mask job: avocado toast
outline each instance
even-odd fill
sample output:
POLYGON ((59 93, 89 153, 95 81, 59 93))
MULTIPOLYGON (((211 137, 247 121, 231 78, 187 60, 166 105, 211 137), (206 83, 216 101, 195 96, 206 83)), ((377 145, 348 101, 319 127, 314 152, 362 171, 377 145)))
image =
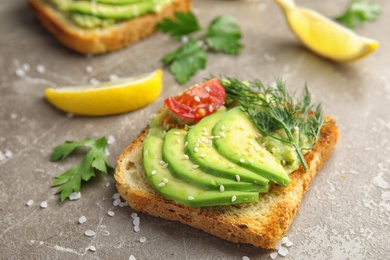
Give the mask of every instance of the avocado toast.
POLYGON ((133 209, 151 215, 183 223, 232 242, 252 244, 257 247, 275 248, 277 244, 286 234, 296 214, 303 196, 309 185, 331 154, 338 140, 338 129, 333 119, 322 114, 321 106, 315 106, 310 103, 310 96, 307 89, 301 99, 297 103, 293 103, 280 82, 277 88, 260 88, 255 92, 244 83, 230 79, 212 79, 165 101, 165 105, 137 137, 123 152, 118 158, 115 176, 118 191, 133 209), (281 124, 274 123, 279 119, 281 124))
POLYGON ((104 0, 89 1, 85 0, 80 1, 70 0, 27 0, 36 15, 44 27, 60 42, 67 47, 77 52, 84 54, 99 54, 120 49, 144 38, 155 32, 155 27, 162 19, 173 17, 175 12, 186 12, 190 10, 191 6, 190 0, 104 0))

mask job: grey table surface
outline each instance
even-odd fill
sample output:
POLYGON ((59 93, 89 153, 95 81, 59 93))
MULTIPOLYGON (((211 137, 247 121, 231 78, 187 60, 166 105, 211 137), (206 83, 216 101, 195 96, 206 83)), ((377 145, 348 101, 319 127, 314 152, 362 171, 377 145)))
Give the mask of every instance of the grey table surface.
MULTIPOLYGON (((69 117, 46 102, 43 95, 46 87, 87 84, 92 78, 105 82, 111 74, 130 76, 152 71, 162 67, 160 60, 164 53, 174 48, 178 43, 162 34, 158 33, 125 49, 105 55, 90 57, 77 54, 63 47, 43 29, 24 0, 1 0, 0 7, 0 150, 3 156, 0 163, 0 259, 128 259, 132 255, 137 259, 240 259, 244 256, 254 259, 269 259, 273 251, 227 242, 195 229, 177 223, 140 214, 140 232, 134 232, 131 215, 135 211, 128 207, 114 206, 112 197, 116 190, 113 175, 100 176, 82 187, 80 200, 60 203, 51 184, 56 176, 78 161, 79 157, 58 163, 48 162, 53 147, 67 140, 81 140, 87 137, 111 136, 113 143, 108 145, 110 164, 115 165, 116 158, 128 143, 132 141, 167 97, 213 74, 227 75, 244 80, 260 79, 265 83, 272 83, 277 78, 283 79, 291 91, 300 91, 307 83, 316 102, 322 102, 325 112, 337 120, 341 133, 340 140, 331 158, 315 179, 303 200, 297 216, 288 233, 289 239, 294 243, 285 259, 384 259, 390 256, 390 179, 389 175, 390 165, 390 2, 386 0, 374 1, 382 6, 383 12, 377 21, 363 25, 356 30, 359 34, 376 39, 381 43, 380 48, 372 55, 350 64, 338 65, 320 58, 303 48, 289 30, 280 10, 272 0, 250 1, 226 1, 194 0, 194 10, 204 26, 216 16, 222 14, 235 16, 242 30, 244 49, 240 55, 234 57, 221 54, 210 54, 206 69, 199 72, 184 86, 178 85, 165 67, 163 76, 164 89, 161 95, 153 104, 133 112, 109 117, 69 117), (15 72, 26 64, 31 68, 22 76, 17 76, 15 72), (90 229, 97 234, 93 237, 84 236, 84 232, 90 229), (77 223, 81 215, 88 220, 82 224, 77 223), (47 209, 39 207, 42 201, 47 201, 47 209), (42 74, 36 68, 41 65, 46 69, 42 74), (30 207, 25 204, 30 200, 35 201, 30 207), (90 246, 96 247, 95 253, 89 250, 90 246), (108 216, 108 211, 113 211, 116 215, 108 216), (86 72, 89 65, 93 70, 86 72)), ((312 8, 331 18, 346 9, 347 0, 334 1, 300 0, 298 4, 312 8)))

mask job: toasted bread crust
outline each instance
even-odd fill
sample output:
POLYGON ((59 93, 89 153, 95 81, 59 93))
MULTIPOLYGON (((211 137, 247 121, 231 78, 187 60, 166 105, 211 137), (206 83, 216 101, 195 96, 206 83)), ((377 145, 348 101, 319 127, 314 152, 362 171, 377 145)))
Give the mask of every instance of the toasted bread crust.
POLYGON ((314 177, 319 171, 331 154, 338 140, 339 134, 338 128, 332 118, 327 117, 327 125, 323 127, 324 132, 313 149, 305 155, 309 168, 306 173, 302 167, 290 174, 291 181, 287 188, 273 184, 267 194, 259 194, 259 201, 255 203, 245 203, 236 205, 193 208, 166 199, 156 193, 143 176, 142 159, 142 151, 143 141, 149 129, 146 127, 133 142, 123 152, 118 158, 115 176, 119 193, 129 204, 135 210, 148 214, 166 219, 177 221, 196 228, 231 242, 252 244, 257 247, 268 248, 275 248, 277 244, 286 234, 298 210, 303 196, 314 177), (139 186, 139 181, 145 182, 139 186))
POLYGON ((151 13, 123 22, 114 25, 106 28, 92 29, 83 29, 75 25, 66 17, 52 7, 44 3, 40 0, 27 0, 36 15, 44 27, 59 41, 64 45, 69 48, 83 54, 101 54, 106 52, 115 51, 140 40, 154 33, 156 24, 166 17, 173 17, 174 13, 180 11, 185 12, 191 9, 191 0, 176 0, 170 5, 166 7, 159 13, 151 13))

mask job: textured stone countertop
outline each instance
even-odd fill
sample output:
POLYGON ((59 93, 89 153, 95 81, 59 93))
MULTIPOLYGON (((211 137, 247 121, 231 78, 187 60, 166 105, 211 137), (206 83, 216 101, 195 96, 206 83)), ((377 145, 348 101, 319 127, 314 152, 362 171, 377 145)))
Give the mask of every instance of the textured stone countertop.
MULTIPOLYGON (((44 98, 45 87, 87 84, 92 78, 105 82, 112 73, 121 76, 133 76, 163 67, 160 60, 163 54, 177 46, 177 42, 160 33, 154 35, 125 49, 105 55, 90 57, 77 54, 63 47, 43 29, 24 0, 2 0, 0 6, 0 254, 0 259, 128 259, 132 254, 137 260, 152 259, 241 259, 246 256, 252 259, 269 259, 274 250, 265 250, 246 245, 230 243, 181 224, 140 214, 140 232, 134 232, 131 214, 135 212, 129 207, 114 206, 115 182, 112 175, 101 175, 82 187, 80 200, 60 202, 51 184, 55 176, 63 172, 79 160, 77 156, 63 162, 53 163, 48 160, 53 148, 67 140, 81 140, 87 137, 111 136, 112 143, 108 145, 110 164, 115 165, 116 158, 141 130, 150 118, 161 106, 165 98, 213 74, 233 76, 243 80, 261 79, 267 85, 279 77, 286 81, 288 89, 300 91, 307 83, 316 102, 321 102, 326 113, 336 119, 341 132, 339 143, 330 159, 315 179, 303 200, 296 218, 288 232, 288 238, 294 243, 285 259, 384 259, 390 256, 390 54, 390 2, 386 0, 372 1, 382 6, 383 12, 377 21, 365 24, 356 30, 359 34, 376 39, 381 43, 380 48, 370 56, 350 64, 340 65, 322 59, 303 48, 289 30, 280 10, 272 0, 247 1, 194 0, 194 10, 204 26, 217 15, 226 14, 234 16, 242 29, 244 49, 238 57, 216 54, 209 55, 207 68, 199 72, 184 86, 178 85, 165 67, 163 80, 164 86, 163 94, 152 104, 134 112, 108 117, 70 117, 50 105, 44 98), (21 76, 15 73, 27 65, 30 69, 21 76), (83 233, 90 229, 97 234, 90 238, 83 233), (77 222, 83 215, 88 220, 81 225, 77 222), (40 204, 45 201, 48 207, 41 209, 40 204), (96 247, 95 253, 89 250, 90 246, 96 247), (108 216, 109 211, 115 212, 115 216, 108 216), (33 200, 33 205, 27 206, 29 200, 33 200)), ((297 0, 298 4, 314 9, 328 16, 334 16, 345 10, 348 0, 330 1, 297 0)))

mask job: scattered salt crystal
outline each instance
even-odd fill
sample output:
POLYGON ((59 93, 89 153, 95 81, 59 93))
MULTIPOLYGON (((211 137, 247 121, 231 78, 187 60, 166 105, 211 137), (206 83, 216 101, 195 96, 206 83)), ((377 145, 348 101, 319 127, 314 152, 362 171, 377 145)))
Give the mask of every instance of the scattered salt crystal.
POLYGON ((118 76, 114 74, 110 74, 109 76, 109 80, 112 81, 119 79, 118 78, 118 76))
POLYGON ((109 150, 107 149, 109 148, 105 148, 105 155, 108 157, 110 154, 109 150))
POLYGON ((81 193, 79 192, 74 192, 69 195, 69 200, 77 200, 81 198, 81 193))
POLYGON ((113 206, 115 206, 115 207, 119 205, 121 202, 121 200, 119 199, 115 199, 113 202, 113 206))
POLYGON ((34 202, 34 201, 30 199, 31 200, 28 200, 26 204, 27 206, 31 206, 34 202))
POLYGON ((281 244, 285 244, 289 242, 290 241, 288 237, 283 237, 281 241, 281 244))
POLYGON ((41 74, 43 74, 45 71, 45 67, 43 65, 40 65, 36 66, 36 71, 41 74))
POLYGON ((276 258, 278 255, 278 253, 276 252, 274 252, 270 254, 271 259, 276 259, 276 258))
POLYGON ((110 210, 107 212, 108 216, 112 216, 111 217, 115 215, 116 214, 112 211, 110 210))
POLYGON ((118 206, 121 208, 125 206, 127 206, 125 202, 121 202, 118 206))
POLYGON ((6 158, 2 151, 0 151, 0 161, 7 159, 6 158))
POLYGON ((19 68, 15 70, 15 72, 16 76, 21 77, 25 76, 25 71, 21 68, 19 68))
POLYGON ((136 260, 136 258, 132 255, 130 255, 129 260, 136 260))
POLYGON ((140 218, 139 217, 135 217, 133 220, 133 225, 136 226, 140 226, 140 218))
POLYGON ((116 141, 114 137, 115 136, 109 135, 107 141, 108 144, 112 144, 116 141))
POLYGON ((133 228, 135 232, 139 232, 140 231, 140 227, 138 226, 134 226, 134 228, 133 228))
POLYGON ((105 187, 109 187, 110 185, 109 181, 108 183, 107 181, 105 184, 105 187))
POLYGON ((138 216, 137 213, 132 213, 131 215, 131 219, 132 217, 133 219, 137 217, 138 216))
POLYGON ((291 241, 288 241, 285 245, 285 246, 290 247, 294 245, 291 241))
POLYGON ((81 225, 82 224, 86 222, 87 220, 88 219, 84 216, 81 216, 78 221, 81 225))
POLYGON ((281 246, 278 250, 278 253, 282 256, 286 256, 288 253, 288 249, 285 247, 281 246))
POLYGON ((92 230, 87 230, 84 232, 85 236, 92 237, 96 235, 96 233, 92 230))
POLYGON ((96 251, 96 247, 92 245, 92 246, 89 247, 89 249, 91 252, 95 252, 96 251))
POLYGON ((242 260, 250 260, 250 258, 246 256, 244 256, 243 255, 242 260))
POLYGON ((13 154, 10 150, 6 149, 8 150, 5 150, 4 155, 6 158, 9 158, 13 156, 13 154))
POLYGON ((93 67, 89 65, 87 66, 86 67, 86 71, 89 73, 93 72, 93 67))
POLYGON ((43 208, 47 208, 48 204, 47 205, 47 201, 43 201, 42 203, 41 201, 40 207, 43 208))
POLYGON ((145 237, 141 237, 140 240, 141 243, 145 243, 146 242, 146 238, 145 237))
POLYGON ((90 84, 95 85, 99 84, 100 82, 100 81, 94 78, 92 78, 89 80, 90 84))
POLYGON ((114 199, 120 199, 120 194, 119 193, 115 193, 112 195, 112 199, 116 200, 114 199))

